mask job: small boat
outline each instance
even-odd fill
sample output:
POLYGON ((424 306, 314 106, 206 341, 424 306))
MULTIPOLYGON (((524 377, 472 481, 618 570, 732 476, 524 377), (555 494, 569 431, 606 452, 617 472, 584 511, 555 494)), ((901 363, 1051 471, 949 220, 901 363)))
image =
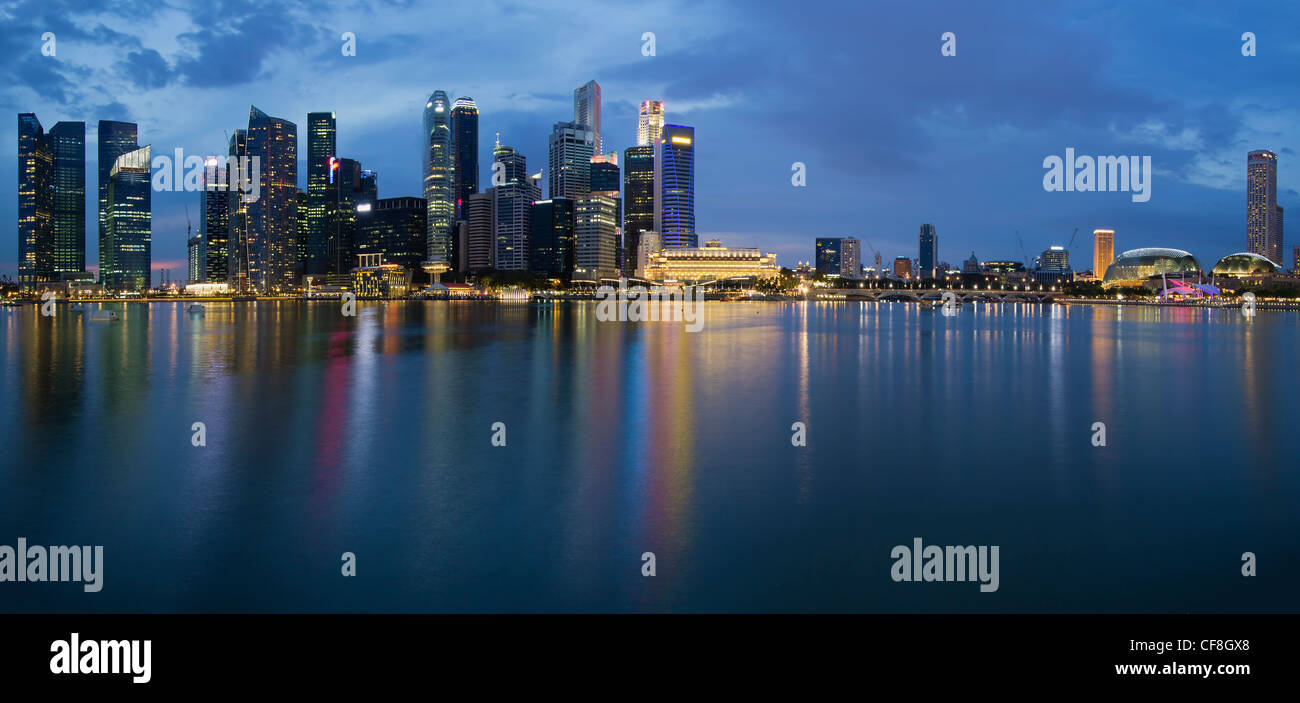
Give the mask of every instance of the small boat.
POLYGON ((84 305, 75 303, 70 305, 69 310, 75 313, 84 313, 85 309, 84 305))
POLYGON ((89 320, 94 321, 116 321, 120 319, 116 312, 112 310, 96 310, 91 313, 89 320))
POLYGON ((252 294, 243 294, 239 295, 232 296, 232 302, 253 302, 257 300, 256 295, 252 294))
POLYGON ((15 300, 5 299, 7 300, 0 301, 0 307, 18 307, 22 304, 15 300))
POLYGON ((205 309, 203 305, 196 303, 192 303, 187 308, 187 312, 194 314, 205 314, 205 309))

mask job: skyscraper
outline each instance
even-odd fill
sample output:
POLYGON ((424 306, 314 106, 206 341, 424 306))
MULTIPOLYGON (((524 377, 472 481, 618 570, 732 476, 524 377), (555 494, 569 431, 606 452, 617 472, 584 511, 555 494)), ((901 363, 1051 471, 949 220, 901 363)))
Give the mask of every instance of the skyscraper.
MULTIPOLYGON (((601 123, 601 89, 597 81, 593 80, 574 90, 574 122, 588 127, 593 133, 594 154, 602 154, 601 123)), ((552 197, 556 197, 553 191, 552 197)))
POLYGON ((664 121, 664 102, 647 100, 641 103, 638 116, 637 146, 654 146, 656 140, 660 139, 663 133, 664 121))
POLYGON ((664 247, 698 247, 695 225, 694 190, 694 130, 690 126, 666 125, 659 155, 660 164, 658 169, 660 174, 659 201, 655 229, 659 234, 664 247))
POLYGON ((844 278, 859 278, 861 274, 860 249, 860 240, 853 238, 817 238, 815 242, 815 252, 814 261, 817 272, 826 275, 838 276, 844 278))
POLYGON ((918 278, 933 278, 935 274, 935 264, 937 260, 937 236, 933 224, 921 224, 919 238, 919 265, 918 278))
MULTIPOLYGON (((201 259, 203 268, 200 281, 212 283, 224 283, 229 281, 229 216, 231 200, 225 179, 216 179, 211 183, 207 183, 207 175, 205 172, 204 188, 200 193, 200 219, 201 259)), ((217 158, 213 157, 208 161, 215 173, 217 166, 217 158)))
POLYGON ((623 202, 621 195, 621 178, 618 163, 618 151, 607 154, 601 154, 591 157, 591 185, 590 194, 594 196, 603 196, 613 199, 615 208, 616 252, 616 268, 620 271, 624 270, 625 252, 622 240, 623 224, 622 216, 623 202))
POLYGON ((99 120, 97 127, 98 213, 98 252, 100 279, 103 283, 105 271, 113 266, 112 261, 106 261, 106 256, 111 256, 112 250, 106 238, 107 190, 110 171, 119 156, 138 149, 136 123, 105 120, 99 120))
POLYGON ((637 265, 641 233, 654 230, 656 217, 655 202, 655 164, 654 145, 645 145, 625 148, 623 171, 623 218, 622 233, 624 245, 624 274, 633 274, 637 265))
POLYGON ((561 198, 575 200, 590 194, 591 159, 594 147, 594 132, 584 124, 576 122, 557 122, 549 138, 549 173, 548 190, 550 199, 561 198))
POLYGON ((1266 257, 1275 263, 1282 260, 1282 242, 1280 216, 1276 195, 1277 157, 1272 151, 1256 150, 1248 153, 1247 190, 1247 251, 1266 257))
POLYGON ((575 270, 584 272, 587 277, 596 279, 614 277, 617 273, 617 225, 616 204, 613 198, 599 195, 593 195, 576 200, 574 207, 575 270))
MULTIPOLYGON (((247 290, 249 282, 249 220, 248 211, 251 195, 241 191, 240 181, 245 178, 251 179, 251 167, 249 175, 229 176, 229 187, 226 193, 228 199, 227 214, 229 233, 227 242, 229 253, 227 268, 227 281, 233 290, 247 290)), ((228 161, 228 172, 235 168, 237 164, 246 163, 249 155, 248 148, 248 134, 246 129, 235 129, 229 140, 228 161)), ((244 167, 238 166, 241 171, 244 167)))
POLYGON ((306 241, 305 246, 307 258, 306 274, 326 274, 328 265, 325 227, 333 213, 328 212, 332 162, 338 156, 337 147, 336 116, 334 112, 312 112, 307 114, 307 172, 306 241))
POLYGON ((540 198, 539 189, 527 172, 526 158, 511 147, 502 145, 498 143, 494 150, 494 165, 500 162, 503 182, 493 188, 495 224, 494 268, 498 270, 526 270, 530 262, 528 244, 530 233, 530 214, 531 204, 540 198))
POLYGON ((1114 260, 1114 230, 1104 229, 1094 229, 1094 247, 1093 276, 1099 280, 1104 279, 1106 270, 1114 260))
POLYGON ((457 217, 463 217, 463 211, 470 196, 477 193, 479 185, 478 168, 478 127, 479 111, 473 99, 469 97, 458 97, 452 105, 451 118, 452 146, 454 179, 453 190, 457 217))
POLYGON ((426 103, 423 120, 424 148, 424 191, 427 208, 427 256, 429 261, 448 262, 450 258, 450 235, 454 219, 453 184, 452 135, 450 121, 450 103, 445 92, 437 89, 426 103))
POLYGON ((101 271, 101 280, 109 291, 144 293, 151 285, 151 219, 150 146, 145 147, 118 156, 110 170, 107 185, 105 224, 109 269, 101 271))
POLYGON ((574 213, 574 201, 560 198, 532 203, 530 216, 529 271, 557 276, 572 272, 575 266, 574 213))
POLYGON ((427 213, 427 204, 422 198, 410 197, 399 197, 360 202, 356 207, 356 255, 382 253, 384 263, 395 263, 411 271, 417 270, 426 255, 427 213))
POLYGON ((55 123, 48 136, 53 163, 52 182, 52 218, 53 275, 58 279, 64 274, 85 271, 85 233, 86 217, 85 194, 85 122, 64 122, 55 123))
POLYGON ((356 263, 357 248, 357 209, 363 203, 373 204, 378 198, 376 178, 371 171, 363 170, 359 162, 348 158, 336 158, 331 165, 331 175, 327 197, 327 208, 331 214, 325 223, 325 273, 337 276, 348 276, 356 263))
POLYGON ((469 272, 478 272, 493 268, 494 254, 495 190, 490 188, 485 192, 471 195, 465 207, 465 215, 468 223, 466 265, 469 272))
POLYGON ((18 114, 18 281, 23 291, 30 291, 38 283, 54 280, 52 219, 53 201, 52 185, 53 175, 53 158, 43 127, 33 113, 18 114))
POLYGON ((270 116, 254 106, 250 106, 248 130, 248 157, 260 161, 260 189, 257 198, 248 204, 248 286, 260 292, 288 291, 296 286, 297 258, 297 142, 296 125, 287 120, 270 116))

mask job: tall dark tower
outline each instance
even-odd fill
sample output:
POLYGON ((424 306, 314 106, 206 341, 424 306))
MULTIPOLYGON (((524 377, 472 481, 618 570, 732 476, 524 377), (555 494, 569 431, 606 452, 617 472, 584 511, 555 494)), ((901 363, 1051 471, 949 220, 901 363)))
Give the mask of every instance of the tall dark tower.
POLYGON ((630 147, 624 150, 623 179, 623 219, 622 224, 624 273, 631 276, 636 266, 642 232, 653 231, 655 224, 655 147, 651 145, 630 147))
POLYGON ((117 158, 123 154, 136 150, 138 147, 136 123, 105 120, 99 120, 97 130, 98 212, 98 251, 100 278, 102 282, 105 270, 112 265, 105 260, 106 255, 111 254, 111 248, 106 240, 107 191, 110 172, 117 158))
POLYGON ((53 161, 52 202, 53 265, 56 278, 65 274, 85 271, 85 234, 86 216, 85 193, 85 122, 59 122, 49 131, 49 143, 53 161))
POLYGON ((454 176, 453 195, 456 205, 457 219, 464 219, 463 213, 470 195, 476 194, 479 188, 478 159, 478 108, 471 97, 459 97, 453 103, 451 113, 452 147, 454 176))
POLYGON ((325 226, 331 215, 327 210, 329 203, 328 195, 331 173, 331 163, 337 156, 336 131, 336 118, 334 112, 313 112, 307 114, 307 173, 305 245, 306 257, 306 274, 322 274, 327 271, 326 240, 325 226))
POLYGON ((260 190, 257 198, 248 204, 248 283, 251 288, 259 292, 287 291, 296 286, 297 256, 297 144, 296 125, 287 120, 270 116, 254 106, 250 108, 248 132, 248 150, 250 159, 258 159, 260 166, 260 190))

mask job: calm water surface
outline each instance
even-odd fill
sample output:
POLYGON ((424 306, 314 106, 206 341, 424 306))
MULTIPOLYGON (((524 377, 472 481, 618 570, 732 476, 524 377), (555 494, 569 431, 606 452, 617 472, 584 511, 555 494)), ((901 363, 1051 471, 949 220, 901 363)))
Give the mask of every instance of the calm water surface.
POLYGON ((687 334, 681 325, 599 323, 593 304, 369 303, 345 319, 335 304, 208 304, 206 316, 189 316, 179 304, 117 304, 121 322, 93 322, 64 310, 51 321, 32 306, 0 312, 0 544, 97 544, 105 547, 104 589, 89 595, 73 584, 0 583, 0 610, 149 611, 1300 611, 1300 375, 1300 314, 1262 311, 1252 323, 1236 312, 1178 308, 991 306, 965 309, 955 318, 891 303, 709 303, 703 332, 687 334), (1000 545, 1000 589, 982 594, 975 583, 893 583, 890 549, 920 536, 930 545, 1000 545), (1258 555, 1258 577, 1240 576, 1244 551, 1258 555), (340 554, 357 555, 358 577, 342 578, 340 554), (641 577, 641 553, 657 555, 657 577, 641 577), (807 423, 807 447, 790 445, 794 421, 807 423), (1092 424, 1107 425, 1107 447, 1092 447, 1092 424), (193 422, 206 423, 206 447, 191 446, 193 422), (507 447, 490 444, 495 422, 506 423, 507 447))

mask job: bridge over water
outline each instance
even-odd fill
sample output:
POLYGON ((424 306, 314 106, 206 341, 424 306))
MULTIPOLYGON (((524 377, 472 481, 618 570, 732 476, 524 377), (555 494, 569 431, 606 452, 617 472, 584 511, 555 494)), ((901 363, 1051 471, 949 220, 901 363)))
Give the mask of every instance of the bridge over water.
POLYGON ((1004 290, 944 289, 845 289, 826 288, 814 290, 816 298, 823 300, 926 302, 943 303, 945 293, 953 293, 958 303, 971 302, 1045 303, 1063 295, 1060 291, 1004 290))

